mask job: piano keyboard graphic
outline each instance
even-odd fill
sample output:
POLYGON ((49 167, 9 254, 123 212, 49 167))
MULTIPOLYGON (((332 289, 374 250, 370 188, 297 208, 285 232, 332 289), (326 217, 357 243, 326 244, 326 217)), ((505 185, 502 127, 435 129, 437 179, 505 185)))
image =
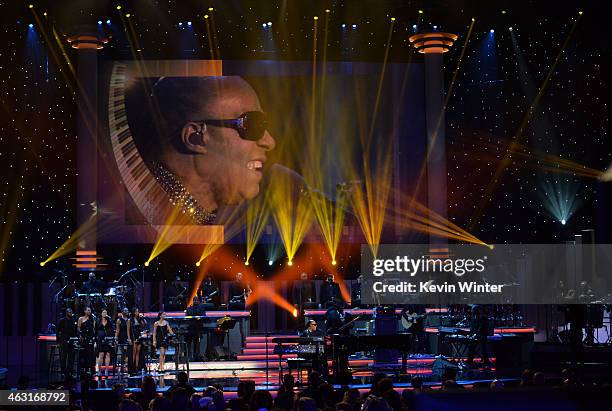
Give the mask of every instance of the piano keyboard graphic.
POLYGON ((139 152, 128 124, 125 102, 125 91, 128 78, 128 69, 125 64, 115 63, 111 76, 110 83, 108 109, 111 144, 120 175, 127 190, 136 205, 148 223, 159 233, 166 228, 168 233, 179 233, 173 235, 175 242, 196 244, 223 243, 224 231, 222 225, 197 226, 189 215, 180 214, 171 221, 172 227, 162 225, 168 222, 173 209, 167 194, 145 163, 139 152))
MULTIPOLYGON (((109 97, 109 127, 112 147, 121 177, 129 194, 147 221, 153 225, 163 224, 167 219, 171 209, 169 199, 167 195, 147 166, 139 153, 128 124, 125 103, 125 90, 127 79, 127 66, 118 63, 114 65, 111 79, 109 97)), ((182 223, 191 224, 191 221, 178 221, 174 223, 182 223)))

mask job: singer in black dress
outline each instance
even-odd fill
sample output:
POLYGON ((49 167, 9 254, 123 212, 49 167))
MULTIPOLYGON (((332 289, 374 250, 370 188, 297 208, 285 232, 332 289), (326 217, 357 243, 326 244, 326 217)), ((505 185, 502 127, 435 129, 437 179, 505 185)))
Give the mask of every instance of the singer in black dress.
POLYGON ((147 323, 145 318, 140 313, 138 307, 133 307, 132 315, 128 322, 128 331, 129 341, 131 342, 132 346, 131 368, 133 372, 144 368, 144 363, 143 344, 146 339, 146 334, 143 338, 143 333, 147 331, 147 323))
POLYGON ((159 371, 162 372, 164 371, 165 360, 165 356, 169 343, 169 337, 175 334, 167 321, 166 321, 164 312, 160 312, 158 315, 158 321, 154 322, 153 339, 153 344, 155 348, 159 350, 159 371))
MULTIPOLYGON (((113 351, 114 335, 113 325, 106 309, 103 309, 101 313, 100 319, 96 327, 96 331, 98 354, 98 374, 101 374, 102 368, 104 366, 108 367, 110 364, 111 352, 113 351)), ((108 368, 105 369, 107 375, 108 368)))
POLYGON ((92 315, 91 307, 85 307, 83 316, 79 317, 77 324, 78 331, 80 336, 80 343, 83 348, 82 363, 82 368, 87 372, 92 372, 95 368, 96 359, 94 347, 96 334, 95 327, 95 320, 92 315))

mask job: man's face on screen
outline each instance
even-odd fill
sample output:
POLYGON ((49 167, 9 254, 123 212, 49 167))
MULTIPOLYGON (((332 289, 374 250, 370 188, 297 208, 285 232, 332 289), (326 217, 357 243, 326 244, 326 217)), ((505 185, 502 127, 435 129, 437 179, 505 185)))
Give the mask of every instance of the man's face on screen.
MULTIPOLYGON (((236 204, 254 197, 259 193, 259 184, 263 175, 263 169, 266 159, 266 153, 275 147, 275 139, 266 131, 259 140, 252 141, 241 138, 237 130, 227 127, 222 127, 207 125, 205 133, 207 137, 206 145, 207 151, 198 164, 200 175, 205 176, 210 183, 217 205, 230 204, 236 204)), ((243 80, 236 77, 222 83, 222 89, 219 95, 209 101, 206 105, 203 119, 217 120, 238 118, 244 113, 250 111, 261 111, 259 99, 252 88, 243 80)))

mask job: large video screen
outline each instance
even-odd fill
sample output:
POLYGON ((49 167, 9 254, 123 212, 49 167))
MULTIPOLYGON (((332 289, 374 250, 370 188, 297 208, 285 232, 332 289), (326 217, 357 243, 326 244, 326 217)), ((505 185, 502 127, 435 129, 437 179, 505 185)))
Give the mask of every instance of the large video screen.
POLYGON ((250 226, 260 224, 264 243, 266 234, 288 225, 306 225, 300 229, 306 240, 323 235, 314 222, 321 219, 321 213, 330 212, 328 219, 341 218, 346 232, 357 225, 356 211, 342 194, 352 190, 382 190, 376 201, 383 201, 382 211, 388 206, 401 207, 406 193, 415 186, 425 149, 423 97, 423 75, 419 64, 392 64, 349 62, 261 61, 184 60, 180 61, 114 61, 106 64, 103 80, 108 86, 99 105, 104 145, 100 148, 98 241, 108 243, 154 243, 162 234, 175 237, 170 242, 194 244, 241 242, 250 226))

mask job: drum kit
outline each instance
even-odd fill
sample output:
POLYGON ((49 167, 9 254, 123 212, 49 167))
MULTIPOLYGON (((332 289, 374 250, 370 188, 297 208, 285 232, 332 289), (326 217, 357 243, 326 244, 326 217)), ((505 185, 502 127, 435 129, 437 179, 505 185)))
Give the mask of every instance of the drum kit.
POLYGON ((75 313, 82 313, 85 307, 91 307, 92 311, 100 313, 103 309, 107 309, 111 318, 115 318, 117 313, 127 306, 126 295, 128 291, 128 287, 126 286, 109 287, 106 293, 76 293, 76 297, 68 298, 64 298, 64 305, 67 309, 69 307, 73 309, 75 313))
POLYGON ((77 315, 81 315, 85 307, 91 307, 93 312, 98 313, 103 309, 107 309, 111 318, 115 318, 117 313, 123 309, 134 304, 134 299, 137 295, 134 290, 142 286, 131 274, 136 268, 127 271, 119 277, 119 279, 104 286, 98 288, 97 292, 87 292, 85 287, 79 291, 76 286, 76 281, 68 281, 68 275, 61 271, 57 270, 58 274, 50 283, 48 287, 52 287, 55 282, 59 280, 63 283, 63 287, 56 293, 52 301, 59 309, 71 308, 77 315))

